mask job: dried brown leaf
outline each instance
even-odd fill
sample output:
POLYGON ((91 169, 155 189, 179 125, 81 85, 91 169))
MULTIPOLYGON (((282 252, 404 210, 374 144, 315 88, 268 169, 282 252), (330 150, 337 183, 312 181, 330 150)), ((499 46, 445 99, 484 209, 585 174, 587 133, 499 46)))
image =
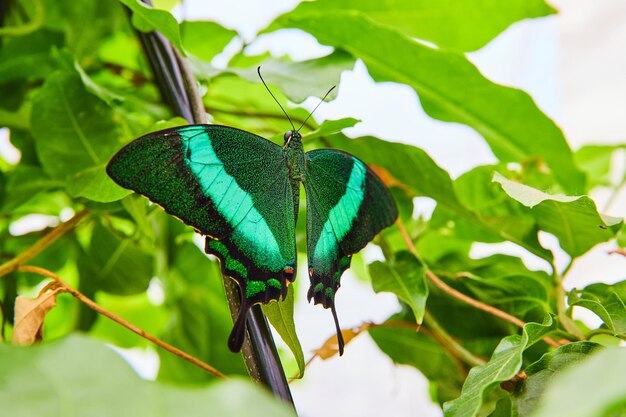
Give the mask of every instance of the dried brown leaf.
POLYGON ((41 341, 43 334, 43 326, 46 315, 52 308, 56 306, 56 296, 65 290, 55 282, 52 282, 42 289, 38 296, 33 299, 21 296, 17 296, 15 304, 15 324, 12 336, 12 344, 29 345, 41 341))
MULTIPOLYGON (((338 342, 337 335, 332 335, 319 349, 314 350, 314 355, 324 360, 328 359, 339 353, 338 352, 338 342)), ((370 323, 363 323, 360 327, 351 329, 345 329, 341 330, 345 345, 351 342, 350 341, 363 332, 367 331, 371 325, 370 323)))

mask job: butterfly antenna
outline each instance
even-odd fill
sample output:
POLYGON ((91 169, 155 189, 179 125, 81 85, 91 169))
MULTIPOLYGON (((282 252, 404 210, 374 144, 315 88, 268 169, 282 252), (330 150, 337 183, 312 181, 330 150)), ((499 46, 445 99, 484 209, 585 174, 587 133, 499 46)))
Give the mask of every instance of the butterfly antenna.
POLYGON ((296 131, 295 127, 292 121, 287 113, 271 91, 264 80, 261 74, 261 66, 257 66, 257 72, 262 82, 269 93, 281 109, 289 121, 291 125, 294 132, 296 131))
POLYGON ((317 105, 309 114, 297 131, 301 131, 300 130, 305 124, 312 115, 317 109, 319 106, 326 98, 336 87, 337 86, 332 86, 320 101, 317 105))

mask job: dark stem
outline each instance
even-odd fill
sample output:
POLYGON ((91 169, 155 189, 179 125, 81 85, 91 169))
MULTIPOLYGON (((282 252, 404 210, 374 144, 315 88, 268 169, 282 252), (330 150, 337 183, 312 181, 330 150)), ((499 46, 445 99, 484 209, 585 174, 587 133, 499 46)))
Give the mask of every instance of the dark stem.
MULTIPOLYGON (((163 99, 171 109, 173 113, 182 117, 191 123, 205 123, 205 110, 202 106, 202 102, 196 87, 196 81, 185 62, 171 44, 160 34, 156 32, 147 33, 137 32, 153 72, 155 82, 159 88, 163 99)), ((250 309, 248 315, 246 336, 242 349, 242 354, 251 378, 266 385, 278 397, 293 405, 293 401, 279 357, 266 320, 259 305, 250 309)), ((233 315, 237 313, 240 307, 240 301, 238 287, 230 278, 224 277, 224 283, 229 306, 233 315)), ((142 0, 145 4, 150 4, 150 0, 142 0)))

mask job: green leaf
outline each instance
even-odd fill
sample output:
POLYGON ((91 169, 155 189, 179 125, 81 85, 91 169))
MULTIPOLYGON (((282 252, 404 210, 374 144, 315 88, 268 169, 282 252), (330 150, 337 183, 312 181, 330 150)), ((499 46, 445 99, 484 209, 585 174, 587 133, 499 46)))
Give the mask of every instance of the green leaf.
POLYGON ((33 99, 33 108, 31 120, 32 132, 35 139, 37 152, 45 171, 54 179, 65 181, 69 193, 75 197, 82 196, 95 201, 106 202, 117 200, 130 193, 114 183, 106 174, 105 167, 110 157, 121 147, 119 126, 111 109, 96 97, 88 93, 77 75, 62 72, 58 72, 51 75, 33 99))
POLYGON ((184 56, 185 53, 181 39, 179 24, 169 11, 152 8, 139 0, 118 0, 128 7, 132 12, 132 23, 137 30, 147 33, 153 31, 157 31, 167 38, 184 56))
POLYGON ((574 290, 569 294, 568 301, 569 306, 578 306, 586 308, 596 314, 605 324, 610 331, 616 336, 626 337, 626 307, 623 301, 618 294, 612 291, 604 296, 600 296, 589 291, 579 291, 574 290))
POLYGON ((250 411, 250 404, 254 404, 255 416, 264 417, 294 416, 293 412, 266 392, 250 383, 239 380, 230 380, 191 390, 185 388, 143 380, 134 373, 126 361, 105 345, 83 336, 73 335, 56 342, 30 347, 22 347, 0 344, 0 367, 3 371, 0 380, 0 400, 5 414, 17 417, 37 416, 50 417, 73 415, 87 417, 113 415, 121 417, 142 416, 227 416, 244 415, 250 411), (233 401, 234 397, 246 401, 233 401))
POLYGON ((462 123, 472 127, 484 137, 497 157, 505 162, 520 162, 542 156, 554 175, 568 192, 579 192, 583 189, 584 175, 574 165, 571 151, 561 131, 551 119, 541 112, 528 94, 519 90, 495 84, 484 78, 475 66, 460 54, 430 48, 388 27, 375 22, 357 11, 327 11, 324 2, 308 2, 300 5, 295 13, 288 13, 274 22, 282 27, 295 27, 311 33, 323 44, 340 48, 363 60, 374 79, 379 82, 392 81, 406 84, 415 89, 425 110, 430 116, 443 121, 462 123))
POLYGON ((340 132, 346 128, 352 127, 361 121, 354 118, 349 117, 336 120, 327 120, 322 123, 317 129, 311 132, 307 133, 303 135, 303 140, 305 143, 309 141, 323 137, 329 136, 340 132))
MULTIPOLYGON (((319 2, 318 8, 330 12, 360 12, 376 22, 402 32, 409 36, 418 38, 432 42, 445 49, 452 49, 460 51, 472 51, 480 48, 513 23, 521 19, 545 16, 554 13, 554 9, 541 0, 509 0, 504 7, 499 0, 440 0, 436 1, 420 0, 345 0, 341 2, 327 0, 319 2)), ((289 15, 307 14, 310 6, 301 4, 289 15)))
POLYGON ((65 38, 65 45, 82 64, 93 62, 99 46, 110 34, 126 29, 128 25, 128 17, 124 10, 114 1, 92 2, 81 0, 79 1, 61 1, 55 2, 45 1, 46 26, 62 32, 65 38))
POLYGON ((3 38, 2 48, 0 50, 0 84, 11 82, 22 79, 29 80, 43 79, 55 70, 55 62, 50 56, 51 49, 62 46, 63 37, 61 33, 48 30, 39 30, 24 36, 3 38))
POLYGON ((137 294, 146 290, 153 275, 153 256, 148 252, 139 246, 137 241, 127 237, 120 237, 98 222, 94 225, 87 257, 80 257, 79 262, 79 267, 81 271, 81 279, 92 288, 112 294, 121 295, 137 294))
POLYGON ((546 316, 543 324, 535 323, 527 323, 524 327, 522 335, 511 335, 504 338, 495 350, 489 362, 471 369, 463 387, 461 395, 457 399, 444 403, 444 415, 448 417, 475 416, 482 404, 484 396, 497 385, 514 377, 522 367, 522 355, 525 350, 537 342, 549 332, 555 328, 555 323, 550 316, 546 316))
POLYGON ((584 288, 585 293, 590 293, 603 300, 610 296, 613 292, 620 298, 625 301, 626 297, 626 280, 624 280, 613 284, 595 283, 588 286, 584 288))
POLYGON ((295 298, 293 285, 289 285, 287 296, 284 301, 272 302, 262 305, 262 309, 272 326, 278 333, 294 355, 299 369, 299 376, 302 377, 304 375, 305 363, 303 351, 296 333, 295 323, 293 318, 294 310, 294 302, 295 298))
MULTIPOLYGON (((255 63, 249 68, 231 67, 226 70, 232 72, 252 82, 261 83, 257 71, 257 66, 262 65, 261 72, 267 83, 277 86, 284 95, 295 103, 300 103, 310 96, 321 97, 333 86, 338 84, 341 72, 353 69, 355 59, 351 55, 341 51, 337 51, 324 57, 295 62, 284 59, 265 59, 259 64, 255 63)), ((335 89, 327 98, 332 99, 336 97, 337 92, 335 89)))
POLYGON ((510 397, 506 396, 497 401, 496 406, 494 410, 488 417, 512 417, 512 409, 511 411, 512 406, 510 397))
POLYGON ((369 265, 369 270, 372 281, 372 286, 375 292, 391 292, 410 307, 418 324, 422 323, 428 292, 425 276, 425 268, 414 255, 407 251, 402 251, 395 254, 391 262, 383 262, 377 261, 369 265))
POLYGON ((610 176, 612 159, 613 155, 617 149, 626 148, 626 145, 586 145, 577 150, 574 155, 576 163, 587 176, 587 191, 597 186, 611 186, 611 181, 610 176))
POLYGON ((626 384, 624 384, 624 375, 626 375, 626 348, 608 348, 599 351, 587 359, 555 375, 546 389, 532 417, 550 417, 559 416, 578 417, 601 416, 619 416, 626 412, 626 384))
POLYGON ((502 238, 513 242, 525 248, 536 255, 548 260, 551 260, 551 253, 541 246, 538 240, 536 223, 535 218, 516 202, 509 199, 499 186, 491 181, 496 166, 480 166, 460 176, 454 183, 456 193, 460 201, 475 214, 481 223, 485 225, 490 231, 494 232, 502 238))
POLYGON ((442 276, 449 275, 463 277, 454 281, 460 289, 466 288, 472 297, 490 305, 495 306, 527 321, 541 320, 547 312, 551 312, 549 293, 552 281, 550 276, 542 271, 529 271, 520 258, 498 254, 480 259, 472 259, 467 256, 454 256, 432 267, 442 276))
POLYGON ((237 36, 237 32, 226 28, 214 22, 208 21, 183 21, 180 26, 180 30, 184 47, 190 53, 205 61, 211 61, 215 55, 221 52, 232 39, 237 36))
POLYGON ((521 384, 515 388, 513 395, 514 405, 518 416, 530 416, 533 411, 544 394, 546 388, 556 376, 569 367, 586 359, 588 355, 602 348, 599 344, 588 342, 576 342, 562 346, 555 350, 544 354, 541 359, 529 366, 525 371, 527 378, 523 380, 521 384))
POLYGON ((509 196, 529 208, 529 212, 533 215, 539 228, 556 236, 559 240, 561 247, 573 257, 578 257, 600 242, 604 242, 612 238, 617 233, 623 220, 606 216, 601 216, 598 212, 594 201, 585 196, 570 196, 549 194, 529 186, 509 180, 496 172, 492 181, 499 183, 509 196))
POLYGON ((38 194, 64 186, 63 182, 52 180, 46 175, 40 167, 37 167, 21 164, 16 167, 5 174, 5 193, 4 198, 0 199, 0 214, 17 214, 16 209, 34 198, 38 194))

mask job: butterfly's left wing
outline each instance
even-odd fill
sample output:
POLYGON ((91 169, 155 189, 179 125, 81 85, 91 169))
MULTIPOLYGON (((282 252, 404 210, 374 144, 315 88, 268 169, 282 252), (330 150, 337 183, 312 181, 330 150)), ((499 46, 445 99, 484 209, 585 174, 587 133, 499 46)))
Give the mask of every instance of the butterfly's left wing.
POLYGON ((304 184, 307 204, 307 247, 309 274, 311 285, 308 294, 308 299, 331 309, 337 327, 340 353, 344 350, 334 305, 335 294, 340 285, 340 276, 350 266, 350 256, 365 247, 369 241, 384 228, 392 224, 397 217, 397 208, 388 190, 372 170, 354 156, 338 150, 322 149, 306 152, 306 168, 304 184))
POLYGON ((151 133, 130 143, 114 156, 107 167, 107 172, 118 184, 144 195, 207 237, 206 250, 220 259, 224 274, 236 280, 240 289, 242 303, 238 318, 229 339, 229 347, 234 351, 239 351, 244 337, 247 310, 255 303, 264 303, 286 296, 288 282, 294 280, 296 262, 294 201, 298 191, 289 181, 289 175, 281 147, 259 136, 234 128, 215 125, 189 125, 151 133))

